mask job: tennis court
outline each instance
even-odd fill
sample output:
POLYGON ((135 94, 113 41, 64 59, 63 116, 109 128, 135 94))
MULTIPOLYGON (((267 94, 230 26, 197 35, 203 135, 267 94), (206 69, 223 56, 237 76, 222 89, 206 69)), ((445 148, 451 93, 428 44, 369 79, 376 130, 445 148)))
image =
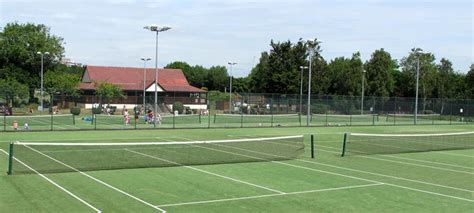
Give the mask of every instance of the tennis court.
MULTIPOLYGON (((341 157, 344 133, 398 134, 419 134, 473 132, 471 125, 423 125, 419 126, 376 126, 317 128, 275 128, 156 130, 45 132, 16 132, 2 133, 0 155, 0 189, 0 210, 7 212, 17 211, 74 212, 231 212, 344 212, 472 212, 474 208, 474 149, 468 146, 474 142, 472 135, 468 136, 462 149, 449 150, 361 154, 354 153, 341 157), (24 144, 16 144, 13 155, 25 164, 15 161, 12 175, 7 175, 9 145, 14 140, 24 144), (315 159, 310 156, 310 134, 315 136, 315 159), (166 143, 175 144, 163 149, 159 147, 166 143), (105 146, 109 143, 121 144, 113 147, 105 146)), ((429 137, 425 137, 426 144, 433 140, 429 137)), ((351 150, 350 139, 347 150, 351 150)))

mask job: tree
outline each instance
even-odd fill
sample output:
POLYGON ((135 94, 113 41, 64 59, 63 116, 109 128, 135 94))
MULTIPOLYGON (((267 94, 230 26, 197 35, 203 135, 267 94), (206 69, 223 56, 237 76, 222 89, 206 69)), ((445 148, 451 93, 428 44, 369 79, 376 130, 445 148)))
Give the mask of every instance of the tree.
POLYGON ((389 97, 393 93, 395 86, 395 79, 394 75, 397 71, 397 62, 391 58, 391 55, 383 49, 376 50, 372 55, 370 60, 366 62, 364 66, 366 73, 366 86, 365 93, 370 96, 374 96, 389 97))
POLYGON ((243 77, 239 78, 234 78, 233 81, 233 92, 240 93, 250 93, 250 81, 249 77, 243 77))
POLYGON ((259 62, 251 71, 249 75, 250 81, 249 79, 250 87, 252 92, 262 93, 266 92, 270 90, 270 86, 267 80, 268 76, 270 76, 269 60, 269 56, 267 52, 262 52, 260 57, 259 62))
POLYGON ((8 106, 12 107, 15 105, 17 105, 28 102, 29 91, 28 90, 28 86, 25 85, 20 83, 14 79, 12 78, 8 78, 6 79, 0 79, 0 97, 5 99, 8 105, 8 106))
POLYGON ((466 91, 467 94, 465 95, 469 98, 474 99, 474 64, 471 64, 470 69, 467 74, 465 78, 465 85, 467 86, 466 91))
POLYGON ((61 102, 64 106, 65 99, 65 95, 78 96, 79 94, 78 86, 80 82, 80 76, 76 74, 70 73, 63 71, 57 69, 57 70, 50 71, 45 73, 44 78, 45 88, 46 92, 52 96, 59 93, 61 97, 61 102))
POLYGON ((109 105, 110 101, 116 99, 125 97, 124 93, 121 87, 118 85, 106 82, 95 82, 96 91, 96 95, 100 96, 101 104, 104 99, 109 105))
POLYGON ((210 90, 217 90, 221 91, 225 90, 223 89, 228 86, 229 78, 226 67, 222 66, 213 66, 209 68, 207 77, 208 81, 207 84, 207 88, 210 90))
POLYGON ((343 95, 348 95, 352 96, 361 94, 361 85, 363 70, 362 63, 359 52, 353 54, 352 58, 348 59, 349 58, 339 57, 333 60, 328 66, 330 77, 331 84, 329 90, 330 94, 343 95))
POLYGON ((453 98, 455 95, 455 87, 457 86, 455 83, 455 73, 452 67, 452 64, 448 59, 442 58, 440 62, 437 66, 439 73, 436 80, 437 81, 436 88, 436 96, 443 99, 448 98, 453 98))
POLYGON ((432 97, 436 86, 436 82, 438 71, 435 62, 435 56, 430 53, 423 53, 421 48, 413 48, 407 57, 404 57, 401 61, 402 75, 402 79, 404 83, 404 88, 403 95, 408 96, 414 97, 416 88, 416 72, 418 61, 419 59, 419 94, 423 99, 423 112, 426 108, 428 98, 432 97))
POLYGON ((16 79, 19 83, 27 85, 31 89, 40 87, 40 74, 41 60, 40 56, 35 53, 39 51, 51 53, 49 55, 45 55, 44 66, 44 70, 51 69, 59 63, 64 53, 64 49, 62 45, 63 39, 60 37, 50 34, 50 29, 44 25, 40 24, 37 25, 32 23, 22 24, 16 22, 12 23, 8 23, 3 29, 3 32, 0 32, 0 45, 1 49, 0 54, 0 78, 4 79, 9 78, 16 79))

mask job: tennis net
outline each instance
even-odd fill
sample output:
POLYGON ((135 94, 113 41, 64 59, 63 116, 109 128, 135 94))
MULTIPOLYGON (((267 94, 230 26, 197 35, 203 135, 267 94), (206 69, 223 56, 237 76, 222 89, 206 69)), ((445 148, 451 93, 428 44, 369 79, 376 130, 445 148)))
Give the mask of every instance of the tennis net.
POLYGON ((203 165, 250 162, 265 161, 287 160, 294 159, 304 152, 303 135, 287 136, 278 137, 204 141, 158 142, 111 143, 32 143, 16 142, 10 144, 9 174, 26 174, 34 172, 22 164, 25 164, 41 173, 51 173, 106 170, 163 167, 191 165, 203 165))
POLYGON ((398 153, 421 152, 444 150, 467 149, 474 149, 474 132, 459 132, 455 133, 423 134, 376 134, 354 133, 345 133, 344 138, 342 152, 342 156, 349 154, 394 154, 398 153))
POLYGON ((238 124, 242 126, 245 124, 255 124, 252 126, 271 126, 300 125, 301 121, 301 117, 300 114, 274 114, 264 115, 242 114, 214 114, 214 123, 228 124, 232 125, 233 124, 238 124))

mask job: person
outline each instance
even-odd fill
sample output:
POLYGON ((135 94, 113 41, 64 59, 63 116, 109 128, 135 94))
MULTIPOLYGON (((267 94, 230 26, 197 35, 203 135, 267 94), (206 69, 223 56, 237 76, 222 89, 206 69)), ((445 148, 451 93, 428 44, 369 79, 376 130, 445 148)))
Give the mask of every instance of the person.
POLYGON ((14 130, 18 130, 18 124, 17 120, 14 120, 12 126, 14 130))
POLYGON ((157 120, 155 121, 158 123, 156 123, 159 127, 161 124, 161 115, 158 113, 156 117, 157 120))
POLYGON ((135 120, 135 124, 139 122, 139 120, 140 110, 137 108, 136 107, 134 116, 135 120))
POLYGON ((148 113, 148 121, 147 119, 148 123, 150 123, 154 122, 154 115, 153 111, 149 110, 148 113))
POLYGON ((124 109, 123 113, 124 117, 124 122, 126 126, 129 124, 130 120, 129 114, 127 109, 124 109))
POLYGON ((29 130, 29 126, 28 122, 25 122, 24 127, 25 130, 29 130))

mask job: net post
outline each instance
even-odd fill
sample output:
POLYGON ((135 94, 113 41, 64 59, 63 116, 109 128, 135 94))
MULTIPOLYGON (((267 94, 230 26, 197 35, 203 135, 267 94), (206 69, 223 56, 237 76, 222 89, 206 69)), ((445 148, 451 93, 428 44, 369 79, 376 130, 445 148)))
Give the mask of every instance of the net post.
POLYGON ((173 113, 173 129, 175 129, 175 123, 176 119, 175 121, 176 114, 174 113, 173 113))
POLYGON ((6 130, 6 114, 4 111, 3 122, 3 126, 5 132, 6 130))
POLYGON ((54 112, 53 111, 55 110, 52 110, 51 113, 51 119, 50 123, 51 121, 50 127, 50 131, 53 131, 53 116, 54 112))
POLYGON ((347 141, 348 135, 348 133, 344 133, 344 136, 342 150, 341 157, 344 157, 345 155, 347 141))
POLYGON ((349 123, 349 126, 352 126, 352 111, 349 117, 350 121, 349 123))
POLYGON ((216 115, 218 114, 214 114, 214 118, 213 122, 216 123, 216 115))
POLYGON ((298 113, 299 121, 299 126, 301 127, 302 126, 301 117, 301 112, 298 113))
POLYGON ((376 116, 375 118, 376 114, 373 114, 372 117, 372 126, 375 126, 375 120, 376 116))
POLYGON ((201 121, 201 113, 198 114, 199 118, 199 124, 203 123, 201 121))
POLYGON ((243 114, 241 111, 241 123, 240 121, 241 126, 239 127, 243 128, 243 114))
POLYGON ((73 125, 75 125, 75 115, 73 113, 73 125))
POLYGON ((315 135, 311 134, 311 158, 314 158, 315 154, 314 149, 314 136, 315 135))
POLYGON ((93 120, 92 118, 94 125, 94 130, 97 130, 97 116, 94 112, 93 114, 93 120))
POLYGON ((9 146, 9 154, 8 169, 7 173, 8 175, 12 175, 13 173, 13 156, 14 144, 12 141, 9 146))

